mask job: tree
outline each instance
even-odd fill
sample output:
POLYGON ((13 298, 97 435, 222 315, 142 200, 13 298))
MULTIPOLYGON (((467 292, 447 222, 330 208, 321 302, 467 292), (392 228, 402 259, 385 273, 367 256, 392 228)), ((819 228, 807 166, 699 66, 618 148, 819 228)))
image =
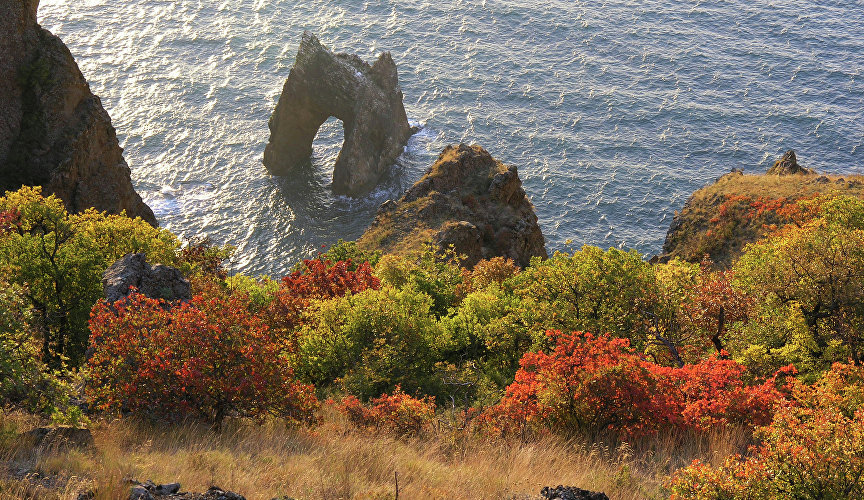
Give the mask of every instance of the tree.
POLYGON ((0 198, 0 213, 5 213, 5 230, 0 231, 0 270, 11 283, 24 286, 25 296, 35 312, 33 322, 41 342, 42 357, 52 369, 60 368, 66 359, 73 367, 80 364, 87 346, 87 321, 90 308, 102 295, 101 276, 107 267, 128 252, 145 252, 151 261, 171 264, 175 262, 179 241, 170 232, 153 228, 141 219, 101 213, 91 209, 80 214, 68 214, 61 201, 54 196, 42 197, 40 188, 24 187, 0 198), (15 215, 10 226, 9 213, 15 215))
POLYGON ((379 290, 370 289, 319 303, 313 313, 304 317, 304 325, 298 333, 299 345, 298 361, 300 372, 307 380, 324 389, 337 387, 364 400, 393 390, 398 385, 410 394, 436 394, 438 381, 435 376, 435 363, 440 359, 441 343, 444 339, 441 328, 432 314, 433 300, 427 295, 412 289, 397 290, 386 286, 379 290))
MULTIPOLYGON (((823 204, 821 217, 799 226, 789 226, 779 233, 749 247, 735 267, 738 280, 750 295, 767 297, 762 306, 780 310, 796 309, 805 324, 811 346, 811 356, 828 362, 851 357, 856 365, 862 362, 862 332, 864 328, 864 201, 846 197, 839 197, 823 204)), ((790 337, 784 343, 793 342, 790 337)))

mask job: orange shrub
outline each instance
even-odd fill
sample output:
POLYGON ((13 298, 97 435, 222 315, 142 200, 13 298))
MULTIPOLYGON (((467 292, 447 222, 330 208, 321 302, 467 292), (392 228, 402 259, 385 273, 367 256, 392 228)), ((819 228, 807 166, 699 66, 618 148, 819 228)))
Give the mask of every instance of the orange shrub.
POLYGON ((92 355, 88 361, 91 376, 89 392, 98 408, 105 411, 130 412, 150 419, 178 421, 189 417, 220 424, 226 416, 250 417, 279 416, 296 422, 311 419, 317 406, 312 386, 297 383, 286 360, 285 347, 260 319, 249 313, 243 296, 223 297, 196 296, 188 303, 174 306, 133 293, 128 300, 109 304, 101 301, 93 307, 90 322, 92 355))
POLYGON ((338 406, 339 410, 346 415, 353 425, 361 428, 394 433, 401 436, 418 434, 431 424, 435 415, 435 406, 434 397, 428 396, 421 398, 416 398, 404 393, 398 385, 391 395, 383 394, 379 397, 371 400, 368 405, 364 405, 354 396, 346 396, 338 406))
POLYGON ((748 456, 733 455, 717 468, 697 460, 690 466, 675 473, 668 484, 673 499, 700 499, 704 500, 798 498, 805 499, 864 498, 864 410, 861 406, 864 389, 864 369, 845 365, 837 365, 812 387, 797 383, 792 398, 795 404, 785 406, 778 411, 769 425, 758 430, 756 434, 760 444, 751 448, 748 456))
POLYGON ((746 385, 742 379, 744 367, 733 361, 713 357, 694 365, 685 365, 681 368, 666 367, 645 360, 630 349, 628 341, 578 332, 563 334, 559 331, 548 331, 548 335, 554 346, 552 352, 526 353, 520 363, 521 367, 501 402, 485 411, 480 418, 480 424, 489 431, 506 435, 546 429, 560 429, 571 432, 608 432, 623 438, 632 438, 655 433, 661 429, 678 428, 703 431, 717 425, 740 424, 750 426, 759 425, 770 420, 774 403, 782 397, 773 380, 754 386, 746 385))

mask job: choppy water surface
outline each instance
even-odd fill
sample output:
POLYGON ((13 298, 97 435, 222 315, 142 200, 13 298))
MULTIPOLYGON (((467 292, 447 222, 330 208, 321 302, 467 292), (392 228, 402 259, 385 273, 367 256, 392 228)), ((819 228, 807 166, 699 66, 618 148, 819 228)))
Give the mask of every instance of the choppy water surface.
POLYGON ((795 148, 803 164, 827 172, 864 172, 864 1, 618 1, 437 0, 433 1, 287 0, 41 0, 40 23, 66 41, 84 73, 110 113, 133 172, 133 183, 164 226, 184 236, 204 234, 239 247, 236 270, 279 275, 298 259, 335 240, 358 238, 383 200, 395 198, 418 178, 447 143, 478 142, 500 160, 517 166, 536 208, 550 251, 564 248, 565 241, 635 248, 646 254, 659 251, 671 216, 693 190, 734 167, 750 172, 763 171, 784 149, 795 148), (310 167, 292 178, 269 177, 260 161, 269 135, 267 122, 292 64, 303 29, 313 31, 333 50, 357 53, 370 61, 381 51, 390 49, 398 66, 409 119, 426 127, 410 143, 386 183, 363 200, 334 197, 329 190, 332 166, 342 141, 341 123, 332 118, 319 133, 310 167))

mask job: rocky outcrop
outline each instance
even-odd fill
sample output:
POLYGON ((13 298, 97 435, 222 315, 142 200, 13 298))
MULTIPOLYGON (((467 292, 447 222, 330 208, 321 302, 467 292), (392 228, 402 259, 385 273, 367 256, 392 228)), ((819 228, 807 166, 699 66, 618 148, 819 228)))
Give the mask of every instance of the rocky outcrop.
POLYGON ((114 214, 124 210, 131 216, 137 216, 156 226, 155 216, 132 187, 129 168, 124 160, 110 119, 99 98, 92 94, 72 55, 60 39, 40 27, 36 21, 37 0, 0 0, 0 124, 0 192, 18 189, 22 185, 42 185, 46 194, 56 194, 70 211, 77 212, 92 207, 114 214))
POLYGON ((305 31, 294 64, 285 83, 276 108, 269 122, 271 137, 265 149, 263 163, 273 175, 288 175, 295 169, 307 164, 312 152, 312 143, 320 126, 331 116, 342 120, 344 128, 344 143, 334 167, 333 192, 359 197, 371 190, 400 154, 412 132, 402 102, 402 93, 399 87, 396 66, 390 54, 385 51, 371 66, 355 55, 335 54, 322 45, 314 35, 305 31))
POLYGON ((676 212, 665 239, 663 253, 652 258, 652 262, 666 262, 674 258, 698 263, 707 255, 717 268, 728 268, 740 256, 746 245, 763 237, 773 230, 792 222, 788 214, 799 200, 823 194, 854 196, 864 198, 864 177, 843 177, 809 175, 814 171, 799 166, 794 151, 788 151, 763 175, 746 175, 737 169, 720 177, 712 184, 694 192, 687 201, 680 212, 676 212))
POLYGON ((446 147, 430 170, 396 202, 390 201, 382 205, 371 226, 358 241, 360 248, 405 254, 420 250, 427 241, 441 249, 453 244, 455 251, 467 257, 464 265, 471 267, 479 260, 500 256, 514 260, 519 266, 526 267, 534 256, 546 258, 545 242, 533 206, 522 187, 516 167, 503 165, 481 147, 463 145, 446 147))
POLYGON ((190 284, 182 275, 178 269, 169 266, 158 264, 151 266, 146 262, 146 256, 142 253, 129 253, 110 266, 103 275, 103 291, 106 298, 109 302, 115 302, 129 296, 130 288, 135 287, 139 293, 151 298, 160 299, 171 301, 191 299, 191 291, 190 284))
POLYGON ((770 175, 777 175, 781 176, 788 175, 808 175, 815 174, 815 172, 802 166, 797 163, 797 157, 794 150, 789 150, 779 159, 772 166, 766 173, 770 175))

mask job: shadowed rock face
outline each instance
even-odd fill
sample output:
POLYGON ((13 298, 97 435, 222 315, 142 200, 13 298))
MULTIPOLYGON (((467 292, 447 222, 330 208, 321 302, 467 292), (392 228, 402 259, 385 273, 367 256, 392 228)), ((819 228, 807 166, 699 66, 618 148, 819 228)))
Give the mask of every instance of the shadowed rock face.
POLYGON ((789 150, 779 159, 778 159, 768 171, 769 175, 794 175, 798 174, 809 175, 816 173, 814 171, 806 168, 798 164, 796 155, 794 150, 789 150))
POLYGON ((293 67, 285 84, 277 106, 269 122, 271 134, 269 143, 266 147, 263 161, 269 172, 275 175, 288 175, 294 169, 307 163, 312 153, 312 143, 320 126, 332 115, 341 120, 344 127, 344 143, 334 167, 333 190, 336 194, 359 196, 369 192, 401 153, 412 132, 403 105, 396 67, 389 53, 383 53, 371 67, 356 55, 334 54, 322 45, 314 35, 305 32, 293 67))
POLYGON ((441 249, 452 245, 456 252, 467 257, 463 265, 471 267, 480 260, 499 256, 511 259, 521 267, 527 266, 534 255, 546 259, 545 243, 533 206, 522 187, 522 183, 514 166, 507 166, 495 159, 481 146, 447 146, 425 175, 397 202, 389 201, 382 205, 371 226, 358 241, 361 248, 399 254, 408 254, 421 250, 425 242, 430 242, 441 249))
POLYGON ((114 214, 124 210, 131 216, 139 216, 154 226, 157 220, 132 187, 129 168, 124 159, 109 117, 98 97, 94 96, 68 49, 60 39, 40 27, 36 22, 37 0, 0 0, 0 192, 17 189, 24 185, 42 185, 46 194, 56 194, 70 211, 77 212, 92 207, 114 214))

